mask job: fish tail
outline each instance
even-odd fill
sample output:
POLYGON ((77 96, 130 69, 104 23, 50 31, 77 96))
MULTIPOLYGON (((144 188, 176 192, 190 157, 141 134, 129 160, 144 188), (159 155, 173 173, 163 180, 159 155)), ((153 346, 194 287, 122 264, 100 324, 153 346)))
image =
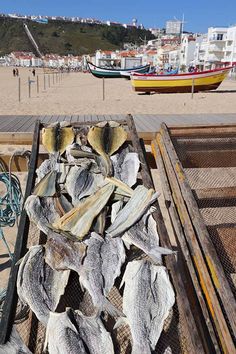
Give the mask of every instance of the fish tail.
POLYGON ((125 317, 125 316, 122 311, 121 311, 114 306, 111 302, 104 297, 101 304, 100 309, 102 311, 107 311, 111 316, 116 317, 125 317))
POLYGON ((172 250, 167 248, 161 247, 158 246, 151 250, 148 254, 150 258, 152 258, 153 261, 159 263, 161 262, 162 264, 161 256, 164 255, 176 254, 176 252, 172 250))

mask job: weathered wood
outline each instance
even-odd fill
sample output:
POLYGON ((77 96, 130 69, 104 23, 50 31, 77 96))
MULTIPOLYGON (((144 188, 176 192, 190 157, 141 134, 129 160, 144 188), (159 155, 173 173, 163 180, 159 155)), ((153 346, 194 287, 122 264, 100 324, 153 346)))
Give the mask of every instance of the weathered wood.
MULTIPOLYGON (((29 220, 26 211, 23 209, 21 213, 20 221, 16 241, 14 255, 11 268, 8 285, 6 297, 7 301, 4 302, 3 310, 0 325, 0 344, 4 344, 9 338, 11 331, 14 319, 15 312, 17 304, 18 296, 17 298, 16 284, 18 269, 19 266, 16 266, 16 264, 19 260, 25 253, 27 245, 27 241, 29 228, 29 220)), ((34 184, 35 178, 35 171, 37 163, 38 152, 39 146, 39 134, 40 122, 38 121, 35 126, 35 129, 33 142, 31 158, 30 160, 28 177, 25 194, 24 202, 31 193, 34 184)))
POLYGON ((236 198, 236 188, 234 187, 224 187, 220 188, 214 188, 202 189, 198 189, 194 190, 195 194, 196 194, 198 199, 229 199, 236 198))
MULTIPOLYGON (((179 206, 185 202, 188 207, 188 211, 197 234, 191 232, 189 240, 192 244, 191 250, 197 272, 198 272, 202 288, 207 299, 209 308, 215 323, 223 349, 227 350, 231 353, 234 347, 230 334, 219 304, 212 282, 213 282, 221 299, 233 332, 235 334, 235 318, 234 314, 236 311, 235 301, 228 283, 224 276, 223 270, 215 250, 201 216, 189 186, 182 167, 175 152, 166 127, 163 123, 161 133, 164 139, 164 145, 167 150, 173 168, 181 191, 179 194, 179 206), (199 241, 204 250, 204 258, 203 257, 198 241, 199 241), (209 269, 211 275, 211 279, 208 270, 209 269), (204 259, 206 259, 206 265, 204 259)), ((188 213, 183 216, 183 210, 181 210, 182 216, 182 223, 184 224, 189 217, 188 213)), ((159 147, 161 143, 159 137, 159 147)), ((165 149, 162 145, 162 151, 165 149)))
MULTIPOLYGON (((205 352, 211 354, 213 350, 217 353, 220 353, 220 351, 208 311, 205 302, 200 286, 199 281, 196 275, 193 262, 190 255, 188 247, 178 214, 175 205, 170 188, 169 182, 166 173, 162 158, 156 141, 152 141, 152 149, 156 162, 158 168, 159 174, 161 181, 162 188, 166 202, 168 212, 177 238, 187 265, 195 291, 196 296, 199 302, 200 307, 205 320, 205 326, 209 327, 206 329, 202 323, 200 314, 195 311, 195 320, 198 325, 198 328, 202 338, 204 345, 205 352), (210 341, 211 338, 212 344, 210 341)), ((189 298, 192 302, 192 308, 196 309, 196 304, 194 304, 194 296, 191 294, 189 294, 189 298)), ((170 170, 168 170, 169 174, 169 180, 173 178, 172 174, 170 170)), ((184 279, 186 277, 182 274, 184 279)))
POLYGON ((209 126, 184 126, 183 128, 175 127, 172 126, 168 129, 170 129, 171 136, 176 137, 203 137, 228 136, 235 136, 236 132, 236 124, 231 124, 233 125, 224 125, 220 126, 216 125, 209 126))
POLYGON ((28 145, 32 145, 33 137, 33 133, 29 132, 25 133, 21 133, 17 132, 18 133, 6 132, 1 132, 0 135, 0 144, 4 144, 8 143, 9 145, 11 144, 28 145))
MULTIPOLYGON (((188 333, 188 339, 190 340, 192 348, 192 353, 204 353, 204 351, 193 316, 190 306, 189 302, 187 300, 187 294, 179 271, 178 270, 177 263, 174 255, 169 255, 171 256, 165 257, 165 262, 167 267, 170 271, 172 280, 176 291, 178 300, 183 310, 184 314, 183 318, 185 331, 188 333)), ((131 140, 132 140, 133 146, 138 154, 141 164, 141 172, 143 183, 147 188, 154 188, 153 184, 145 158, 142 148, 141 148, 134 122, 133 118, 130 114, 127 118, 127 123, 129 128, 131 140)), ((154 213, 154 217, 157 223, 158 233, 159 231, 161 245, 164 247, 171 248, 171 245, 164 222, 160 209, 158 201, 155 205, 157 211, 154 213)))

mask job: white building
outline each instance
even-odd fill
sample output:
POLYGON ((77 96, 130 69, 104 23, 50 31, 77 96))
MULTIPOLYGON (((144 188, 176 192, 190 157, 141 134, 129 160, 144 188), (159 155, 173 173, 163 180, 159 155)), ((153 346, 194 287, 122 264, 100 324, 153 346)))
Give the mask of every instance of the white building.
POLYGON ((170 20, 166 21, 166 34, 173 34, 180 35, 182 32, 182 21, 175 19, 174 20, 170 20))
POLYGON ((187 35, 183 35, 182 38, 181 42, 180 51, 179 63, 180 67, 183 66, 187 68, 188 67, 192 64, 194 59, 194 55, 196 44, 196 40, 194 37, 187 35))
POLYGON ((224 56, 222 60, 222 62, 226 65, 235 65, 236 63, 236 25, 232 26, 227 29, 227 33, 224 44, 224 56))
POLYGON ((208 42, 208 46, 205 59, 205 68, 215 68, 223 66, 222 61, 223 63, 224 55, 224 50, 226 42, 227 33, 228 29, 224 27, 215 27, 217 28, 210 27, 208 30, 208 37, 207 35, 208 42))

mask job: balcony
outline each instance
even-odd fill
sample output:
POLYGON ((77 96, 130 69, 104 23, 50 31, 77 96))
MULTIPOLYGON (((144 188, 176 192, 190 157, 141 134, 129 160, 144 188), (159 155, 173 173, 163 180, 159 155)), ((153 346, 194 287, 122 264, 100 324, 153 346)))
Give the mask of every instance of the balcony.
POLYGON ((223 46, 214 45, 210 45, 208 51, 211 52, 222 52, 224 48, 223 47, 223 46))
POLYGON ((228 52, 232 52, 233 48, 233 45, 229 45, 225 47, 224 46, 224 51, 228 52))
POLYGON ((216 62, 221 61, 224 57, 222 52, 222 55, 218 55, 212 54, 208 55, 207 60, 208 61, 212 62, 216 62))

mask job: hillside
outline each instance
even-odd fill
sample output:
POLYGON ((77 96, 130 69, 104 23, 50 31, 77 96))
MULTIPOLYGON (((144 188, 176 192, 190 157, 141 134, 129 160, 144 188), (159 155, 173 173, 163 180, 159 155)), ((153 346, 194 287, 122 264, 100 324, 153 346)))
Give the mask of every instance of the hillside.
MULTIPOLYGON (((122 48, 125 42, 140 43, 140 37, 143 38, 150 39, 154 38, 150 31, 133 28, 134 29, 126 29, 122 27, 109 27, 105 25, 97 25, 58 21, 51 21, 47 24, 41 24, 30 21, 25 21, 39 46, 41 52, 45 54, 48 53, 57 53, 61 55, 65 55, 69 54, 78 55, 95 52, 96 49, 109 50, 118 49, 122 48)), ((23 21, 18 19, 0 18, 0 55, 8 54, 13 51, 33 51, 32 46, 28 39, 23 27, 23 21)))

